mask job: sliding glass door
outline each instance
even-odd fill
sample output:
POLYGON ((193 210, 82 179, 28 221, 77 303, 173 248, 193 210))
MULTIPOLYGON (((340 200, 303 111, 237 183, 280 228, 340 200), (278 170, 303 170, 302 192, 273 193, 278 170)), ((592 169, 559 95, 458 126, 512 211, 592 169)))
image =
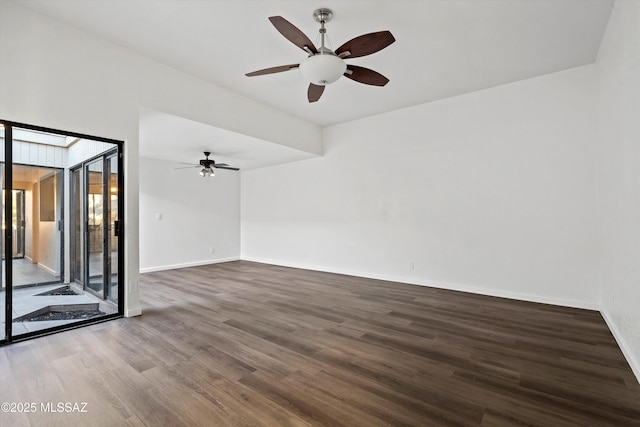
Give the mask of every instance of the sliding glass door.
POLYGON ((87 220, 86 264, 88 273, 88 277, 86 281, 88 289, 94 292, 101 297, 105 297, 104 274, 105 243, 104 234, 105 225, 104 220, 104 185, 103 166, 104 160, 101 158, 92 162, 85 166, 85 172, 87 180, 86 186, 87 190, 86 198, 87 220))
POLYGON ((71 210, 74 214, 72 221, 72 262, 73 280, 85 289, 102 299, 118 302, 119 296, 118 288, 119 278, 119 236, 120 232, 119 207, 119 169, 117 152, 111 151, 71 170, 72 184, 71 210))
POLYGON ((118 292, 119 270, 119 240, 120 230, 118 185, 118 181, 120 176, 118 163, 117 154, 113 154, 105 159, 107 175, 106 178, 107 186, 105 187, 106 199, 108 204, 106 213, 107 223, 107 231, 108 237, 105 249, 107 256, 107 272, 108 278, 107 282, 106 296, 110 299, 117 302, 119 297, 118 292))

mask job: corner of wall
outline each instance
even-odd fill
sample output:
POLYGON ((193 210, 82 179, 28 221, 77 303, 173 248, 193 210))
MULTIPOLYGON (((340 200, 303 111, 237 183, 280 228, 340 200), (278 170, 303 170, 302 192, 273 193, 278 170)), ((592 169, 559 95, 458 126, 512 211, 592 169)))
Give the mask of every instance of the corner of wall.
POLYGON ((625 336, 619 329, 605 308, 600 310, 601 314, 613 336, 630 366, 638 382, 640 383, 640 360, 635 355, 626 341, 625 336))

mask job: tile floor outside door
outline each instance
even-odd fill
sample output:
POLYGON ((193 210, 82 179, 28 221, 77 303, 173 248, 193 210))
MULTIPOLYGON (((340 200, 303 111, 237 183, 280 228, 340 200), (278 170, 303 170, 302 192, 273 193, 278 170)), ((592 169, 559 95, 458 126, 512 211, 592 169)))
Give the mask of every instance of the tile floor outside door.
MULTIPOLYGON (((78 295, 38 295, 67 285, 58 281, 59 277, 49 273, 26 259, 14 259, 12 276, 14 281, 12 318, 15 319, 48 306, 71 304, 93 304, 98 303, 100 311, 110 314, 117 313, 117 308, 115 304, 102 300, 74 285, 70 285, 78 295), (27 284, 37 284, 39 283, 50 283, 33 286, 23 286, 27 284)), ((12 333, 15 336, 75 322, 79 320, 70 320, 36 321, 23 321, 13 322, 12 333)), ((0 303, 1 313, 4 313, 5 291, 4 287, 5 279, 3 267, 2 276, 2 288, 0 292, 0 303)), ((4 335, 5 323, 4 316, 0 316, 0 337, 4 335)))

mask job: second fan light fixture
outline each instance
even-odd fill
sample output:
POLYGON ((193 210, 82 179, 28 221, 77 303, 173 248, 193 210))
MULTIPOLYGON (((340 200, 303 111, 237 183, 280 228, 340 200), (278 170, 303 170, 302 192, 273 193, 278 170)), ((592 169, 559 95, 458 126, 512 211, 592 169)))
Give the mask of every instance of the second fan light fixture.
POLYGON ((245 74, 250 77, 287 71, 298 67, 304 78, 310 82, 308 90, 308 102, 315 102, 319 100, 326 86, 336 81, 343 75, 357 82, 377 86, 385 86, 389 80, 379 73, 370 69, 345 63, 344 59, 354 58, 369 55, 385 48, 395 41, 393 36, 388 30, 365 34, 350 40, 334 51, 325 46, 325 23, 329 22, 333 15, 332 11, 326 8, 316 9, 313 15, 315 20, 320 23, 320 31, 321 46, 317 49, 304 33, 288 21, 280 16, 273 16, 268 19, 282 35, 294 44, 309 54, 308 58, 302 63, 279 66, 260 70, 245 74))

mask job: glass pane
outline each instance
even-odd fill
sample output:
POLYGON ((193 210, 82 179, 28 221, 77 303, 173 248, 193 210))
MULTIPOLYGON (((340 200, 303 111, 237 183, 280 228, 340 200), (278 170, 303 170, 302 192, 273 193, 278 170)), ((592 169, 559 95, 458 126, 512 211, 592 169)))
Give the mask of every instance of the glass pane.
POLYGON ((72 253, 71 258, 72 281, 84 286, 84 256, 83 233, 84 228, 83 191, 83 170, 79 168, 72 172, 71 192, 72 190, 71 198, 72 202, 71 213, 72 217, 71 222, 71 240, 72 244, 71 249, 72 253))
POLYGON ((109 248, 109 262, 110 266, 109 271, 109 288, 108 295, 112 300, 117 301, 118 299, 118 224, 119 219, 118 214, 118 169, 117 156, 113 156, 108 159, 109 169, 109 206, 108 215, 109 213, 109 238, 108 242, 109 248))
POLYGON ((63 170, 45 167, 21 165, 13 164, 12 214, 11 225, 12 241, 11 256, 13 260, 12 278, 14 288, 27 286, 62 282, 62 235, 60 231, 62 218, 62 188, 63 170))
MULTIPOLYGON (((61 308, 70 303, 70 296, 64 283, 63 241, 64 237, 64 172, 63 155, 65 138, 57 135, 14 127, 12 146, 12 205, 10 227, 6 231, 11 233, 11 251, 6 248, 5 255, 11 254, 12 306, 12 338, 62 325, 67 321, 58 316, 61 308)), ((82 301, 74 300, 74 308, 82 301)))
POLYGON ((100 295, 104 294, 104 286, 103 282, 104 270, 103 213, 103 160, 100 159, 86 166, 87 174, 87 216, 88 276, 87 287, 100 295))

